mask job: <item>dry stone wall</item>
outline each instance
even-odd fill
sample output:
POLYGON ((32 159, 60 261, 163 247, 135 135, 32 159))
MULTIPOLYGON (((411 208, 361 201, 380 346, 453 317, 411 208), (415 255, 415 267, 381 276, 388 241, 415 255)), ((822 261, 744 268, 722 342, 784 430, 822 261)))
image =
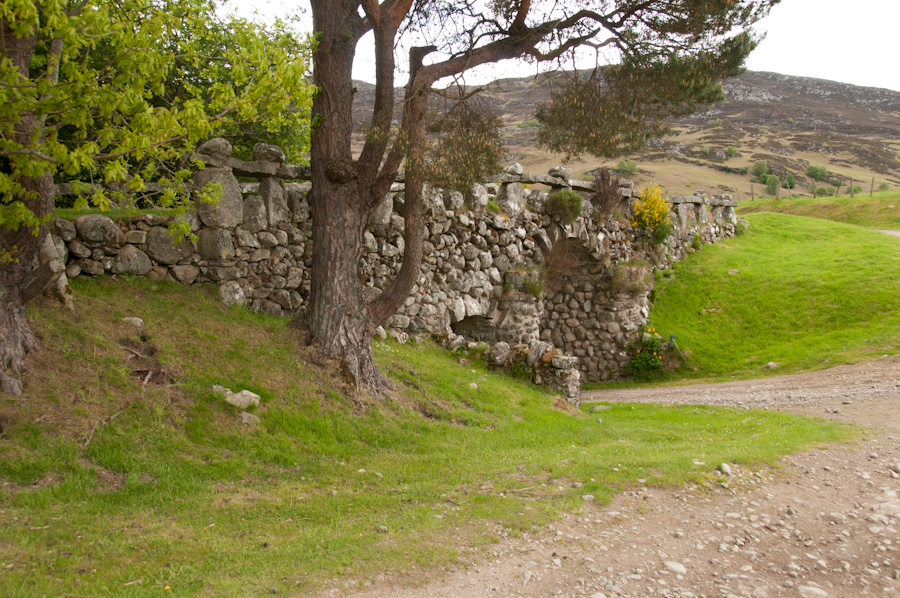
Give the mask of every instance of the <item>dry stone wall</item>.
MULTIPOLYGON (((476 184, 467 194, 426 187, 427 231, 420 277, 404 304, 385 325, 384 333, 402 341, 410 335, 432 334, 453 348, 480 341, 493 346, 489 359, 500 367, 526 362, 537 379, 576 397, 580 379, 598 380, 618 377, 628 357, 626 347, 648 316, 649 272, 683 258, 697 234, 708 244, 735 232, 734 202, 727 196, 670 197, 677 229, 663 245, 654 245, 627 224, 632 184, 622 181, 620 213, 598 219, 590 202, 584 200, 581 216, 566 226, 546 212, 547 193, 529 187, 539 184, 552 189, 569 188, 589 195, 590 183, 571 180, 568 169, 556 168, 547 175, 525 174, 517 163, 484 184, 476 184)), ((195 189, 216 182, 223 192, 217 204, 198 203, 196 211, 183 215, 197 240, 174 241, 167 228, 173 217, 142 214, 117 221, 95 214, 54 222, 58 248, 65 255, 67 277, 128 274, 189 284, 217 283, 223 302, 274 315, 297 315, 303 312, 309 292, 312 228, 306 194, 310 184, 289 181, 308 178, 306 167, 283 164, 283 155, 276 146, 258 144, 251 163, 231 158, 227 141, 213 139, 199 149, 208 166, 193 177, 195 189), (239 183, 234 174, 258 179, 250 183, 239 183)), ((403 176, 369 222, 360 270, 373 294, 379 293, 399 270, 405 246, 403 236, 403 176)))

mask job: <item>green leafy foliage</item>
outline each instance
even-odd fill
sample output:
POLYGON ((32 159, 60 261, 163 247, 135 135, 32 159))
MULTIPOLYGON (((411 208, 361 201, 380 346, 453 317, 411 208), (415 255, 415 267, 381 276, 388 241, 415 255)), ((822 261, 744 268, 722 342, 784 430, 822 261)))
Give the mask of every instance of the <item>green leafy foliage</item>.
POLYGON ((736 151, 734 147, 729 145, 726 149, 726 155, 729 157, 733 157, 736 155, 736 151))
POLYGON ((807 175, 814 180, 821 181, 826 181, 829 175, 826 167, 822 166, 818 166, 810 165, 807 170, 807 175))
POLYGON ((753 164, 750 170, 751 174, 759 179, 762 184, 765 184, 765 180, 762 179, 768 172, 768 163, 764 160, 756 160, 753 164))
POLYGON ((616 172, 622 175, 629 176, 634 175, 637 171, 637 162, 633 160, 623 159, 618 162, 616 169, 616 172))
POLYGON ((772 175, 768 175, 765 182, 768 195, 773 195, 773 196, 777 194, 780 186, 781 186, 781 181, 778 176, 772 175))
POLYGON ((525 290, 536 298, 539 299, 543 298, 544 292, 544 282, 539 279, 526 278, 523 284, 525 290))
POLYGON ((660 336, 653 328, 649 328, 647 332, 643 335, 640 343, 635 353, 625 366, 624 371, 627 375, 640 380, 645 380, 653 378, 663 370, 664 364, 662 357, 662 341, 660 336))
POLYGON ((784 188, 791 189, 795 188, 796 180, 792 173, 788 173, 781 183, 784 188))
MULTIPOLYGON (((0 82, 5 90, 0 99, 0 154, 7 162, 0 175, 0 227, 13 232, 22 226, 37 227, 42 217, 25 207, 21 177, 84 177, 139 193, 151 179, 160 183, 165 190, 155 200, 162 207, 183 206, 188 201, 182 185, 192 170, 182 167, 197 143, 238 124, 252 122, 270 132, 298 125, 306 116, 313 89, 304 81, 307 71, 307 45, 296 41, 279 22, 268 30, 243 19, 220 20, 212 0, 161 0, 157 2, 85 0, 76 11, 67 11, 66 3, 42 2, 39 14, 33 2, 11 0, 4 15, 11 29, 20 35, 35 34, 38 40, 28 76, 23 76, 8 60, 0 64, 0 82), (17 140, 12 133, 25 122, 33 129, 28 141, 17 140)), ((99 207, 130 200, 130 192, 94 193, 90 203, 99 207)))
POLYGON ((565 225, 573 223, 580 216, 582 208, 582 197, 577 193, 571 190, 561 190, 551 193, 548 197, 546 205, 547 214, 558 218, 560 222, 565 225))

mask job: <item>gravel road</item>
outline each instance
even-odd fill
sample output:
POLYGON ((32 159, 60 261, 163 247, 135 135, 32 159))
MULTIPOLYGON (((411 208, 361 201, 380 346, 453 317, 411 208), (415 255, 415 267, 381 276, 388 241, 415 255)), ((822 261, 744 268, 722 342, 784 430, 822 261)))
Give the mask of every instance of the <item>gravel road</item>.
POLYGON ((786 458, 774 467, 753 472, 732 464, 714 487, 661 490, 642 487, 620 494, 611 504, 600 507, 588 501, 580 513, 573 513, 537 533, 499 542, 476 564, 445 572, 430 572, 400 579, 383 575, 360 581, 335 580, 320 596, 355 596, 361 598, 485 598, 498 596, 592 598, 723 598, 900 596, 900 416, 900 357, 887 358, 805 374, 709 385, 585 392, 584 401, 621 402, 696 403, 779 410, 862 424, 872 430, 858 444, 826 446, 786 458))

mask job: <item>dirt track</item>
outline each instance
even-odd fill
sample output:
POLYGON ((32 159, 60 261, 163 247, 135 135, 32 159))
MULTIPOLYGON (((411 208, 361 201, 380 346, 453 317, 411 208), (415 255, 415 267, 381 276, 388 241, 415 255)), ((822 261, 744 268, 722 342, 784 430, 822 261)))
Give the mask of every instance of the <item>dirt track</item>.
POLYGON ((502 542, 492 551, 491 560, 463 569, 437 574, 423 587, 399 587, 390 579, 366 580, 367 589, 353 594, 338 581, 322 596, 474 598, 501 596, 600 598, 676 597, 680 598, 900 596, 900 416, 900 358, 893 357, 806 374, 712 385, 587 392, 583 398, 588 401, 621 402, 698 403, 781 410, 834 420, 858 422, 873 430, 860 444, 817 449, 785 459, 780 467, 753 473, 734 466, 715 491, 689 487, 677 490, 640 489, 622 494, 611 504, 600 508, 588 502, 582 513, 570 515, 540 533, 502 542))

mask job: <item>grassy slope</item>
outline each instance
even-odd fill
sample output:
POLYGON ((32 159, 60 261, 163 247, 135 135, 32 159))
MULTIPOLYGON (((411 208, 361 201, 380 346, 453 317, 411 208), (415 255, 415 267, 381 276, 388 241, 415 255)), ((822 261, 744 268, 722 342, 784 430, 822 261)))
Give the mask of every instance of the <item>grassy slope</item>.
POLYGON ((772 212, 812 217, 879 229, 900 230, 900 198, 895 190, 884 192, 875 192, 871 198, 868 194, 859 194, 854 197, 844 196, 828 198, 764 199, 741 203, 739 209, 740 214, 772 212))
POLYGON ((308 590, 337 575, 348 581, 387 572, 411 581, 419 568, 479 559, 495 536, 537 526, 563 511, 580 508, 583 493, 602 501, 641 478, 652 484, 676 484, 708 475, 693 460, 761 462, 816 442, 846 437, 846 429, 780 414, 694 407, 617 406, 598 417, 560 408, 559 398, 505 377, 499 377, 430 346, 378 345, 378 361, 394 378, 398 392, 391 400, 374 404, 346 398, 332 366, 301 345, 298 332, 282 321, 222 307, 213 288, 192 289, 137 280, 77 282, 79 311, 73 316, 44 301, 31 309, 46 349, 35 357, 30 385, 23 400, 0 396, 0 559, 2 596, 156 596, 167 587, 177 596, 243 596, 308 590), (240 425, 236 411, 211 392, 213 382, 262 394, 258 428, 240 425), (174 376, 175 384, 142 384, 145 368, 158 365, 174 376), (139 330, 120 320, 134 314, 147 323, 139 330))
POLYGON ((679 266, 676 274, 661 279, 650 322, 664 337, 673 332, 680 346, 692 353, 689 362, 697 371, 679 371, 676 377, 699 378, 748 377, 826 367, 895 351, 900 344, 900 240, 884 234, 848 225, 797 216, 764 213, 747 216, 752 228, 746 235, 704 248, 679 266), (772 360, 781 366, 771 371, 763 367, 772 360))

